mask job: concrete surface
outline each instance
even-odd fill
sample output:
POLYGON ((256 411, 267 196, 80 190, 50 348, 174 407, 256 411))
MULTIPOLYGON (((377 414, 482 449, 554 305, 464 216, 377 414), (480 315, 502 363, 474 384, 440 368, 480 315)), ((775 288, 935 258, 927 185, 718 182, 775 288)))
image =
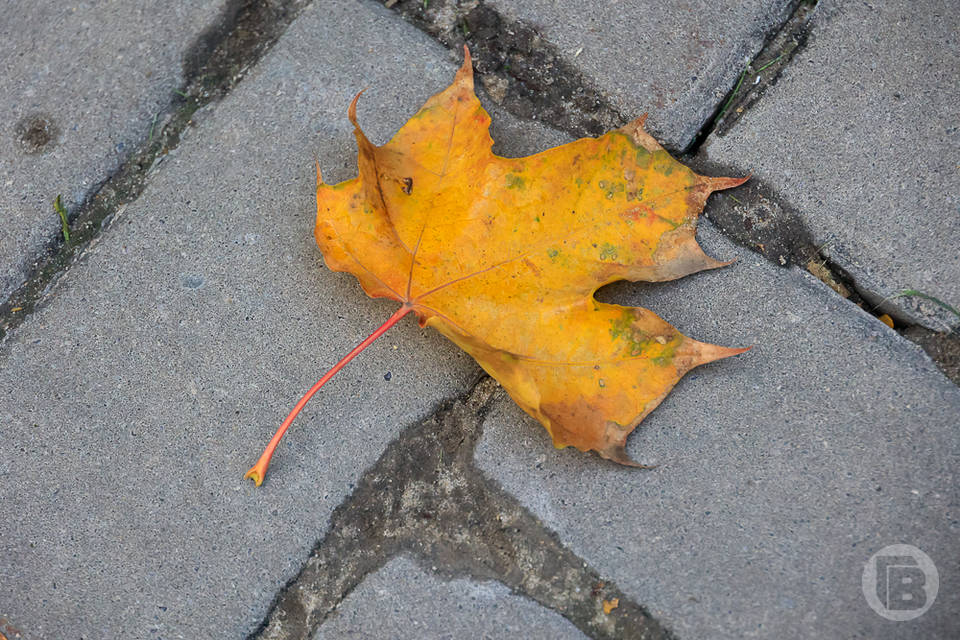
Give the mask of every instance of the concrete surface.
POLYGON ((5 230, 0 236, 0 302, 24 281, 36 256, 60 233, 61 223, 52 205, 58 193, 70 213, 115 170, 135 144, 148 135, 155 116, 167 103, 184 78, 183 65, 203 32, 221 22, 232 0, 183 0, 152 4, 96 0, 64 3, 51 0, 9 3, 0 22, 0 40, 3 44, 0 83, 0 214, 5 230))
POLYGON ((616 0, 585 2, 574 0, 485 0, 487 4, 506 16, 534 25, 546 40, 560 47, 574 65, 607 96, 616 109, 628 120, 649 111, 648 129, 664 144, 672 149, 682 150, 692 143, 696 135, 735 84, 740 73, 762 46, 767 35, 787 19, 797 2, 781 0, 764 0, 708 2, 623 2, 616 0))
MULTIPOLYGON (((274 48, 225 99, 198 112, 179 147, 156 166, 142 195, 114 218, 81 260, 54 283, 42 304, 0 344, 0 502, 0 635, 34 639, 244 637, 262 623, 278 591, 298 572, 354 483, 406 426, 433 413, 439 401, 469 389, 480 369, 441 337, 406 320, 358 358, 313 400, 288 434, 261 489, 241 479, 289 408, 322 372, 390 315, 394 305, 365 298, 352 276, 326 271, 313 241, 314 157, 330 183, 355 175, 355 147, 345 108, 361 88, 359 119, 374 142, 384 142, 429 95, 450 83, 456 56, 372 0, 330 0, 307 7, 274 48)), ((779 269, 723 239, 705 222, 700 236, 712 256, 741 259, 734 266, 661 285, 617 285, 603 292, 603 300, 646 305, 693 337, 731 346, 756 345, 746 354, 693 371, 629 439, 629 455, 660 467, 651 471, 623 469, 584 453, 553 450, 545 431, 506 400, 488 417, 477 464, 555 531, 561 542, 682 638, 792 637, 957 638, 960 599, 959 390, 914 346, 804 272, 779 269), (932 610, 910 623, 888 623, 868 608, 860 590, 862 568, 872 553, 893 542, 916 545, 932 557, 940 570, 940 593, 932 610)), ((956 267, 956 110, 949 110, 957 41, 947 4, 843 6, 822 0, 810 44, 727 137, 710 141, 709 159, 752 170, 806 216, 831 256, 877 292, 911 286, 955 302, 956 267)), ((0 133, 2 296, 60 224, 49 207, 56 192, 75 204, 123 158, 116 145, 142 140, 156 109, 180 80, 180 57, 227 0, 141 9, 114 3, 16 8, 0 26, 17 72, 0 77, 5 117, 0 133), (26 156, 16 133, 21 116, 48 113, 59 131, 48 149, 26 156)), ((711 112, 763 38, 793 3, 635 5, 487 1, 543 29, 628 115, 649 109, 654 130, 680 147, 702 112, 711 112)), ((402 557, 367 578, 320 631, 320 638, 373 633, 404 623, 414 636, 510 628, 513 636, 578 634, 567 621, 494 583, 445 582, 402 557)), ((494 112, 495 148, 504 155, 523 155, 567 140, 562 134, 494 112)))
POLYGON ((741 258, 733 266, 660 285, 617 285, 603 293, 606 301, 647 306, 692 337, 728 346, 754 345, 749 353, 693 370, 628 439, 628 455, 641 462, 660 466, 650 471, 623 468, 572 449, 554 450, 544 429, 507 401, 491 414, 475 456, 478 466, 529 507, 570 548, 610 578, 682 638, 955 638, 960 595, 960 487, 958 483, 960 390, 944 378, 919 349, 829 290, 804 271, 778 269, 733 246, 703 221, 700 235, 708 253, 721 259, 741 258), (869 609, 860 588, 863 566, 874 552, 895 542, 915 545, 932 557, 940 572, 940 593, 933 607, 917 620, 892 624, 869 609))
POLYGON ((345 599, 314 636, 314 640, 364 640, 374 638, 381 640, 452 640, 466 638, 481 640, 573 640, 587 637, 561 616, 525 598, 512 594, 508 588, 498 582, 476 582, 466 579, 445 580, 405 556, 399 556, 371 575, 345 599))
MULTIPOLYGON (((709 159, 750 172, 771 186, 804 217, 822 251, 854 276, 860 288, 874 293, 875 302, 906 289, 916 289, 960 307, 960 111, 957 107, 960 67, 952 62, 960 56, 960 14, 954 1, 938 0, 849 3, 821 0, 812 19, 809 43, 785 69, 782 77, 724 137, 710 137, 707 148, 709 159)), ((932 304, 912 297, 893 300, 897 313, 936 330, 960 325, 960 319, 932 304)))
POLYGON ((353 277, 326 271, 313 239, 315 156, 332 181, 355 172, 355 145, 345 109, 359 88, 370 86, 360 117, 378 139, 407 118, 398 104, 417 104, 450 81, 455 69, 441 46, 384 11, 344 0, 315 4, 306 10, 264 62, 220 105, 199 115, 184 144, 161 164, 144 194, 107 230, 79 264, 62 278, 46 305, 23 324, 0 350, 0 439, 6 443, 0 462, 0 498, 5 514, 0 546, 0 611, 29 638, 240 638, 257 628, 277 590, 296 573, 336 507, 404 425, 429 414, 440 399, 465 391, 479 371, 475 364, 440 336, 406 321, 365 352, 319 394, 292 427, 261 489, 242 477, 293 403, 324 371, 391 314, 394 305, 365 298, 353 277), (387 37, 403 54, 385 56, 379 45, 387 37))

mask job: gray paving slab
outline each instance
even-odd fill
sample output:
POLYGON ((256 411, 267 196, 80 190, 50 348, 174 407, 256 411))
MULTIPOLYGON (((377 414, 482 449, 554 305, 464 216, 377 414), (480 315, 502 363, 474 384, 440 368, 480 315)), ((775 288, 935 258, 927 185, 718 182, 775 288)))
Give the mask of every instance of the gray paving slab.
POLYGON ((635 460, 660 466, 648 471, 623 468, 573 449, 553 450, 547 432, 505 398, 490 415, 476 453, 477 465, 530 508, 568 546, 683 638, 956 638, 960 627, 960 484, 956 475, 960 458, 960 390, 944 378, 919 348, 832 292, 804 271, 781 269, 732 245, 704 221, 699 234, 708 253, 722 259, 741 258, 734 266, 659 285, 617 285, 603 292, 603 300, 649 307, 691 337, 729 346, 755 345, 749 353, 696 369, 686 376, 628 440, 628 454, 635 460), (914 621, 894 623, 870 610, 861 592, 862 570, 870 557, 886 545, 908 543, 926 552, 939 569, 939 594, 931 609, 914 621))
POLYGON ((477 582, 462 578, 447 580, 404 556, 399 556, 369 576, 340 604, 314 636, 314 640, 339 640, 376 638, 382 640, 451 640, 465 638, 480 640, 510 640, 518 638, 533 640, 579 640, 587 637, 562 616, 526 598, 514 594, 499 582, 477 582))
POLYGON ((61 278, 46 302, 0 347, 0 503, 4 507, 0 546, 0 614, 30 638, 239 638, 257 628, 276 593, 299 569, 327 525, 329 515, 402 427, 430 413, 439 399, 464 392, 480 369, 440 335, 405 321, 354 361, 315 398, 288 434, 262 488, 242 478, 285 413, 318 376, 391 314, 392 304, 366 299, 353 277, 326 271, 313 239, 315 156, 331 181, 355 173, 355 144, 345 110, 355 92, 367 86, 359 117, 375 139, 382 140, 431 94, 449 84, 456 67, 444 48, 374 4, 342 0, 317 3, 306 9, 260 65, 219 106, 199 112, 180 147, 160 164, 142 196, 118 217, 75 267, 61 278))
POLYGON ((234 3, 229 0, 180 0, 162 3, 142 3, 93 0, 65 3, 52 0, 6 3, 0 26, 0 68, 0 215, 5 229, 0 236, 0 301, 5 300, 24 280, 34 259, 60 230, 60 221, 51 204, 59 193, 70 212, 117 168, 134 144, 147 136, 154 118, 183 80, 183 64, 198 36, 219 22, 223 10, 234 3))
MULTIPOLYGON (((710 159, 752 172, 771 186, 801 214, 825 252, 879 300, 914 288, 958 307, 960 298, 960 111, 957 107, 960 67, 942 61, 955 61, 960 55, 960 14, 951 0, 896 1, 877 3, 845 3, 821 0, 811 21, 809 43, 785 69, 782 76, 724 137, 709 138, 706 149, 710 159)), ((893 300, 900 313, 937 331, 960 323, 960 319, 934 305, 912 297, 893 300)))
POLYGON ((647 127, 661 142, 672 149, 681 150, 689 146, 734 84, 745 66, 761 48, 768 34, 785 21, 797 3, 784 0, 661 2, 606 0, 583 2, 575 0, 486 0, 487 4, 506 16, 534 25, 544 37, 567 54, 567 59, 605 94, 616 109, 628 119, 649 111, 647 127))

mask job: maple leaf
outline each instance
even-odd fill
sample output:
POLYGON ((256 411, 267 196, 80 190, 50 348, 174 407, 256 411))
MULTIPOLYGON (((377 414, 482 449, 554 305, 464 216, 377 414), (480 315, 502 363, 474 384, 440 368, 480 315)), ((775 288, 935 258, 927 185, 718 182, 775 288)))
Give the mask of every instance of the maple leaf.
POLYGON ((516 403, 545 426, 558 448, 572 446, 624 464, 638 466, 625 452, 626 437, 662 400, 684 374, 696 366, 746 351, 703 343, 686 337, 648 309, 600 303, 593 297, 597 288, 617 280, 663 281, 726 265, 707 256, 695 241, 696 222, 711 191, 737 186, 747 179, 703 177, 676 161, 643 128, 643 117, 598 138, 585 138, 524 158, 502 158, 491 153, 490 118, 475 95, 469 51, 465 48, 465 59, 451 86, 434 96, 383 146, 372 145, 356 122, 356 96, 348 111, 359 149, 359 177, 331 186, 323 183, 318 169, 316 239, 330 269, 354 274, 368 295, 401 301, 401 308, 308 392, 283 423, 256 466, 246 474, 260 484, 276 444, 302 406, 339 368, 406 314, 415 312, 422 326, 433 327, 462 348, 507 390, 516 403))

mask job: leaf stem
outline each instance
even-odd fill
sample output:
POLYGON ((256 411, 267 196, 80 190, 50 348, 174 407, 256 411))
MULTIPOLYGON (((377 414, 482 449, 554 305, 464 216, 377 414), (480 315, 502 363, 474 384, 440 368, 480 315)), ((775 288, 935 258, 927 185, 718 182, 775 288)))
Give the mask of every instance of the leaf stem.
POLYGON ((264 450, 256 464, 243 477, 253 479, 256 486, 261 486, 271 459, 280 441, 296 417, 312 397, 337 373, 356 356, 414 309, 410 304, 405 304, 385 322, 352 350, 326 373, 303 396, 284 420, 264 450))

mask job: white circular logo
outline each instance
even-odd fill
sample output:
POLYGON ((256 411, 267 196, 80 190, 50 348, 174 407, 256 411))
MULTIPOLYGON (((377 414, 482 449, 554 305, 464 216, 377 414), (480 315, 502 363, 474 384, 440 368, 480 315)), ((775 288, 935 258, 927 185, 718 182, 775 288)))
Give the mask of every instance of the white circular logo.
POLYGON ((877 614, 891 621, 905 621, 919 617, 931 607, 937 596, 939 585, 939 574, 931 558, 918 548, 905 544, 896 544, 885 547, 873 555, 865 565, 862 577, 862 591, 867 602, 877 614))

